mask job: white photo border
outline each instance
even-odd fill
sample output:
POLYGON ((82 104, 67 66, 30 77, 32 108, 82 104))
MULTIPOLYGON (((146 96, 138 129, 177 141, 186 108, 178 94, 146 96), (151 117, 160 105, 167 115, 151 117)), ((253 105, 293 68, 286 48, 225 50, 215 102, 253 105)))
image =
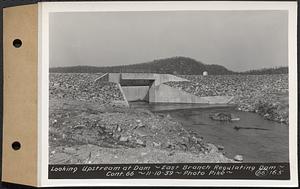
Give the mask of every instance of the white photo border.
POLYGON ((134 2, 126 1, 124 2, 44 2, 38 3, 39 11, 39 27, 38 36, 39 40, 38 75, 38 182, 38 186, 128 186, 251 186, 255 187, 262 186, 282 187, 287 186, 291 187, 298 186, 297 137, 297 120, 298 104, 297 99, 298 95, 297 88, 297 2, 275 2, 227 1, 155 1, 134 2), (259 180, 197 179, 102 179, 48 179, 48 168, 49 160, 48 153, 49 116, 48 118, 49 109, 49 14, 59 12, 104 12, 127 11, 177 11, 180 10, 288 10, 288 55, 289 63, 288 67, 289 71, 289 138, 290 180, 259 180))

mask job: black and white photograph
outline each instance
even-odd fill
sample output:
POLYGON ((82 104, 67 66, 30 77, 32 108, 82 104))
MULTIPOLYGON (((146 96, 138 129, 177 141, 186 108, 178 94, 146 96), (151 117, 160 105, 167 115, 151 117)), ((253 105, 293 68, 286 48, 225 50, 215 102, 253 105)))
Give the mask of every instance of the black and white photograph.
MULTIPOLYGON (((49 165, 130 164, 144 164, 216 163, 221 164, 228 163, 289 163, 289 85, 288 10, 181 10, 179 11, 129 11, 53 12, 49 14, 49 165)), ((186 170, 197 170, 197 166, 191 166, 186 170)))

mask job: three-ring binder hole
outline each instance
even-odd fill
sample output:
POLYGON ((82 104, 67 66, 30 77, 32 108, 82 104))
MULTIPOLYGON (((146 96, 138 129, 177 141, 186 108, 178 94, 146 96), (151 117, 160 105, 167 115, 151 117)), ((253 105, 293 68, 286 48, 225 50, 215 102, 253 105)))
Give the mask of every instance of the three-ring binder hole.
POLYGON ((20 48, 22 45, 22 41, 19 39, 15 39, 13 42, 13 46, 16 48, 20 48))
POLYGON ((21 147, 21 143, 17 141, 16 141, 12 143, 12 148, 15 150, 19 150, 21 147))

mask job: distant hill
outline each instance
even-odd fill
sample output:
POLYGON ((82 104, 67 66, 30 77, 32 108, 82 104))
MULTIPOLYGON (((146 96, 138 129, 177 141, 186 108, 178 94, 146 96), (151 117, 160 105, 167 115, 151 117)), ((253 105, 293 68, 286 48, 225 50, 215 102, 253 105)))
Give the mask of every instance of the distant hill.
POLYGON ((243 74, 252 75, 275 74, 288 74, 288 67, 264 68, 263 69, 251 70, 243 72, 234 72, 228 69, 223 66, 214 64, 205 64, 194 59, 186 57, 174 57, 168 58, 155 60, 150 62, 136 64, 116 66, 99 67, 93 66, 80 66, 64 67, 60 67, 50 68, 50 73, 122 73, 161 73, 180 75, 202 75, 204 71, 207 71, 209 75, 220 75, 243 74))
POLYGON ((245 72, 241 72, 241 74, 250 75, 259 75, 276 74, 288 74, 288 67, 277 67, 273 68, 266 68, 254 70, 250 70, 245 72))
POLYGON ((211 75, 223 75, 234 74, 234 72, 227 69, 223 66, 217 65, 212 64, 212 65, 205 64, 191 58, 185 57, 171 57, 173 58, 160 59, 149 62, 144 63, 127 65, 106 67, 84 66, 62 67, 50 68, 50 72, 63 73, 77 73, 81 72, 92 73, 117 73, 121 72, 126 73, 165 73, 169 74, 190 75, 202 75, 203 72, 206 71, 211 75))

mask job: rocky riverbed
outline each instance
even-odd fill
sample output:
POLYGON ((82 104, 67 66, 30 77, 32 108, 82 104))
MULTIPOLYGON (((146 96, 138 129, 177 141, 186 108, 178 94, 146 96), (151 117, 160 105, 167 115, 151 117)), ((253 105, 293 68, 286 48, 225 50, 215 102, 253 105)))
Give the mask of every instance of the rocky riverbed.
POLYGON ((182 75, 179 77, 183 77, 191 81, 169 82, 167 83, 168 85, 199 96, 234 96, 233 100, 229 103, 236 104, 238 109, 242 111, 256 112, 263 116, 267 119, 288 124, 288 74, 277 74, 275 75, 211 75, 207 76, 191 75, 182 75))

